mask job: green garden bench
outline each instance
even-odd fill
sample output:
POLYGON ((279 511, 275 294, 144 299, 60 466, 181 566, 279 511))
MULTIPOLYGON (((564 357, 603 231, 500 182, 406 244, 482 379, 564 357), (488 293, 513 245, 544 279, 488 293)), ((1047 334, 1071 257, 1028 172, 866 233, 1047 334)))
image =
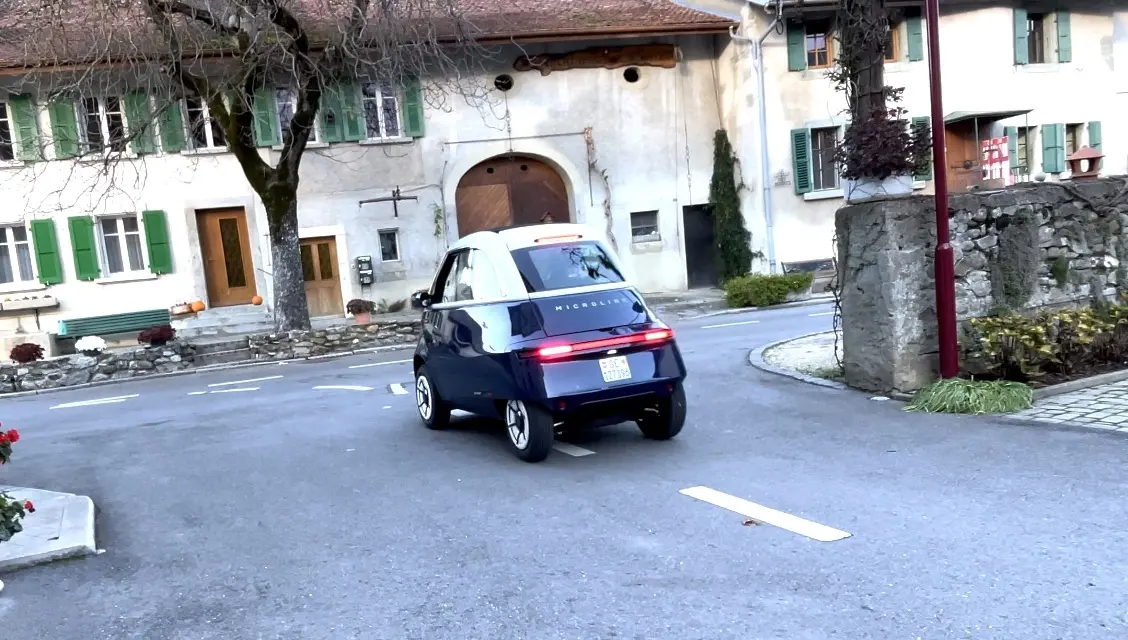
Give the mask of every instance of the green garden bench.
POLYGON ((168 309, 160 309, 82 318, 76 318, 59 321, 58 326, 58 337, 77 338, 94 335, 99 336, 137 331, 151 327, 169 324, 171 319, 168 309))

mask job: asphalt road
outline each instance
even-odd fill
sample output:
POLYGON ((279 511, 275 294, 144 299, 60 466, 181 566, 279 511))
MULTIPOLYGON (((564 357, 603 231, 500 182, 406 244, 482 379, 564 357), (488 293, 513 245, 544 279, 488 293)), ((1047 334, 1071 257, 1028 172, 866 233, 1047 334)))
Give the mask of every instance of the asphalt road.
POLYGON ((405 352, 227 371, 0 401, 0 420, 25 435, 4 482, 88 494, 98 506, 98 541, 105 554, 9 573, 0 603, 0 637, 13 640, 130 639, 634 639, 1088 639, 1128 637, 1128 509, 1122 495, 1128 460, 1128 440, 1115 434, 1036 427, 999 420, 907 414, 894 404, 761 373, 746 364, 749 349, 777 339, 829 328, 829 307, 803 307, 675 322, 688 367, 689 422, 680 437, 668 443, 644 441, 633 424, 609 428, 575 441, 537 466, 520 462, 507 451, 501 426, 466 417, 453 432, 429 432, 419 424, 410 392, 405 352), (722 503, 744 498, 761 524, 746 526, 747 517, 680 492, 696 487, 691 493, 722 503))

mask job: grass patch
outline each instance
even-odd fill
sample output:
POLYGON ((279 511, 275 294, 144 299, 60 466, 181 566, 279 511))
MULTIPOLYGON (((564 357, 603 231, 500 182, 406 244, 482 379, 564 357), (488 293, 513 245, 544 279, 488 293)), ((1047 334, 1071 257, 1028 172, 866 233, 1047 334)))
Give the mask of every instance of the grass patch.
POLYGON ((840 381, 844 380, 844 373, 843 368, 835 365, 833 366, 819 367, 801 370, 801 373, 815 377, 829 380, 840 381))
POLYGON ((909 411, 919 411, 933 413, 951 413, 981 415, 1011 413, 1030 408, 1033 402, 1032 389, 1025 384, 1007 381, 986 381, 968 380, 955 378, 938 381, 920 390, 905 408, 909 411))

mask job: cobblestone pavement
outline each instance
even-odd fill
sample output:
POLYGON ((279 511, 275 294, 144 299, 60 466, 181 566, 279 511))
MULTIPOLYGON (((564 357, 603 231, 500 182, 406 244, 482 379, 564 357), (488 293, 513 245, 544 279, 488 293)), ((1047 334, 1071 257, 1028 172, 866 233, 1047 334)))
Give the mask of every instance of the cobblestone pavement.
POLYGON ((1121 381, 1084 390, 1055 396, 1039 402, 1032 408, 1013 415, 1014 418, 1108 430, 1128 432, 1128 381, 1121 381))
MULTIPOLYGON (((831 331, 787 342, 763 352, 763 358, 766 363, 778 367, 821 377, 838 370, 838 363, 835 357, 835 333, 831 331)), ((841 356, 842 345, 839 339, 838 347, 839 357, 841 356)))

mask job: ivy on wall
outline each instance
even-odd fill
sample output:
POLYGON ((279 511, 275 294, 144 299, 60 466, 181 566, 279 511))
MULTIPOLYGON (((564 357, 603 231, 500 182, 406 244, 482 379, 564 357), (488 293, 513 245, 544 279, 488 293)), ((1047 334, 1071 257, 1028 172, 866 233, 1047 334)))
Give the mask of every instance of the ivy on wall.
POLYGON ((729 139, 725 130, 717 130, 714 137, 714 156, 713 173, 710 186, 709 201, 713 208, 713 221, 720 279, 722 283, 734 278, 746 275, 750 272, 752 261, 755 255, 751 248, 751 236, 745 225, 741 211, 736 178, 736 159, 729 139))

